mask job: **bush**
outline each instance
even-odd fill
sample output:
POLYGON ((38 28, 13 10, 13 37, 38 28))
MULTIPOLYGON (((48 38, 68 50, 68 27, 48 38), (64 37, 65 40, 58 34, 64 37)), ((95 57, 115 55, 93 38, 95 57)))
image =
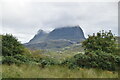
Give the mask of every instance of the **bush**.
POLYGON ((28 58, 24 55, 22 55, 18 54, 14 56, 14 58, 21 61, 22 62, 29 62, 30 61, 29 58, 28 58))
POLYGON ((19 42, 18 41, 16 38, 11 35, 7 34, 6 35, 2 35, 2 55, 5 56, 13 56, 17 54, 22 54, 24 52, 24 48, 22 44, 19 42))
POLYGON ((45 66, 56 65, 61 64, 59 62, 52 58, 51 58, 45 57, 47 58, 40 58, 39 62, 41 65, 43 69, 45 66))
POLYGON ((110 70, 114 71, 118 69, 120 64, 120 57, 112 54, 108 54, 103 52, 101 52, 98 54, 96 53, 99 51, 95 51, 97 52, 87 54, 88 55, 84 54, 78 54, 71 58, 72 59, 66 60, 61 64, 65 64, 63 65, 67 64, 69 67, 70 68, 80 67, 85 68, 99 68, 105 70, 110 70))
POLYGON ((119 52, 120 50, 117 45, 116 38, 112 33, 110 29, 109 32, 104 32, 104 31, 103 29, 101 33, 101 31, 96 34, 97 35, 93 34, 92 36, 89 35, 87 39, 84 41, 83 41, 82 45, 85 49, 85 54, 80 54, 76 55, 72 58, 76 59, 74 60, 77 65, 81 67, 92 68, 90 67, 95 68, 99 68, 109 70, 117 70, 120 65, 120 57, 119 52))
POLYGON ((15 64, 19 64, 23 63, 19 60, 18 60, 11 56, 5 56, 4 58, 3 56, 2 63, 3 64, 9 64, 7 65, 15 64))
POLYGON ((24 55, 16 54, 18 55, 10 56, 4 56, 2 60, 2 64, 9 64, 7 65, 16 64, 20 64, 18 65, 23 64, 37 64, 39 61, 35 58, 28 57, 24 55))
POLYGON ((104 32, 104 31, 103 29, 101 33, 101 31, 96 34, 97 35, 93 34, 92 36, 89 35, 87 39, 82 43, 82 45, 85 49, 85 51, 93 51, 100 50, 107 53, 111 53, 115 52, 117 47, 115 35, 114 37, 111 31, 111 30, 108 32, 104 32))
POLYGON ((42 62, 46 62, 47 64, 45 65, 54 65, 59 63, 55 60, 51 58, 46 58, 42 60, 42 62))

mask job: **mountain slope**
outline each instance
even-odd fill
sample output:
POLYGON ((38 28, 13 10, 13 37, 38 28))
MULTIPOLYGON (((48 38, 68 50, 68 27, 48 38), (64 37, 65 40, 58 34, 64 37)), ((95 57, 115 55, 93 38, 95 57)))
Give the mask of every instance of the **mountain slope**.
POLYGON ((47 35, 48 35, 45 31, 41 30, 39 30, 35 36, 27 43, 32 44, 33 44, 41 42, 45 40, 47 35))
POLYGON ((57 28, 52 31, 49 33, 44 32, 43 30, 39 30, 37 34, 32 38, 34 39, 31 39, 27 44, 26 42, 25 46, 32 49, 57 49, 66 47, 74 44, 79 43, 84 40, 85 40, 84 34, 82 28, 81 30, 80 26, 71 26, 67 27, 57 28))
POLYGON ((73 41, 78 42, 83 40, 84 38, 85 40, 84 34, 82 30, 79 26, 73 26, 69 27, 66 27, 54 29, 52 32, 50 32, 47 38, 49 41, 49 39, 52 40, 64 39, 73 41))

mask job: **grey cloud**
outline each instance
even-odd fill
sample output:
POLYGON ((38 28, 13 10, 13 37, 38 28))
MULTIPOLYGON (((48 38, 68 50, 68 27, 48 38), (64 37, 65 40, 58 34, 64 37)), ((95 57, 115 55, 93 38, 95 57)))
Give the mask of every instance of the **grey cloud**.
POLYGON ((2 17, 3 22, 3 33, 11 33, 17 37, 20 41, 25 42, 29 41, 36 33, 39 29, 42 29, 46 31, 50 31, 54 29, 55 28, 64 26, 75 25, 80 25, 84 31, 86 36, 89 34, 91 34, 100 30, 105 29, 105 30, 112 29, 113 33, 117 35, 117 23, 118 25, 117 20, 117 1, 116 3, 112 2, 96 3, 97 2, 86 3, 88 2, 84 3, 80 2, 81 3, 66 3, 68 2, 64 3, 49 3, 31 2, 26 2, 22 1, 18 3, 16 2, 6 3, 5 1, 2 8, 3 18, 2 17))

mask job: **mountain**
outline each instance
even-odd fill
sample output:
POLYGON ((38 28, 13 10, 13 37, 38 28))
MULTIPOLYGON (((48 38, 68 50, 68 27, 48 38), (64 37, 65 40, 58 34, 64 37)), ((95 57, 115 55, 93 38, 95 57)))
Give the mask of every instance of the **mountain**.
POLYGON ((47 40, 54 40, 63 39, 70 40, 76 42, 77 42, 81 41, 85 39, 84 34, 82 30, 79 26, 73 26, 69 27, 66 27, 54 29, 52 32, 51 31, 47 37, 47 40))
POLYGON ((84 40, 85 40, 84 34, 82 28, 81 30, 80 26, 67 26, 65 27, 57 28, 52 31, 48 33, 44 32, 46 31, 40 30, 39 30, 37 34, 27 43, 26 42, 25 46, 32 49, 55 49, 64 48, 64 47, 79 43, 84 40))
POLYGON ((40 29, 37 33, 33 38, 34 39, 31 39, 28 43, 32 44, 37 43, 44 41, 46 37, 48 34, 44 31, 40 29))

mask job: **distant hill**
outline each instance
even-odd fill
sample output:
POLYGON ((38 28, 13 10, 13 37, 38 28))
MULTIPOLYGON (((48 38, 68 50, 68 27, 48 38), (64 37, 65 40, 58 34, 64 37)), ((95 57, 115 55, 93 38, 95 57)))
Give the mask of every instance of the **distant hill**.
POLYGON ((69 46, 73 44, 80 43, 80 42, 85 40, 84 34, 82 28, 81 30, 80 26, 67 26, 65 27, 57 28, 50 32, 51 33, 46 33, 45 31, 41 30, 39 30, 37 34, 27 43, 26 42, 25 46, 32 49, 34 48, 35 49, 50 49, 59 48, 63 48, 69 46))
POLYGON ((41 42, 45 40, 48 34, 44 31, 43 30, 39 30, 35 36, 27 43, 29 44, 33 44, 41 42))
POLYGON ((75 42, 77 42, 81 41, 85 39, 83 31, 79 26, 73 26, 69 27, 66 27, 54 29, 52 32, 51 31, 47 37, 47 40, 53 40, 64 39, 69 40, 75 42))

